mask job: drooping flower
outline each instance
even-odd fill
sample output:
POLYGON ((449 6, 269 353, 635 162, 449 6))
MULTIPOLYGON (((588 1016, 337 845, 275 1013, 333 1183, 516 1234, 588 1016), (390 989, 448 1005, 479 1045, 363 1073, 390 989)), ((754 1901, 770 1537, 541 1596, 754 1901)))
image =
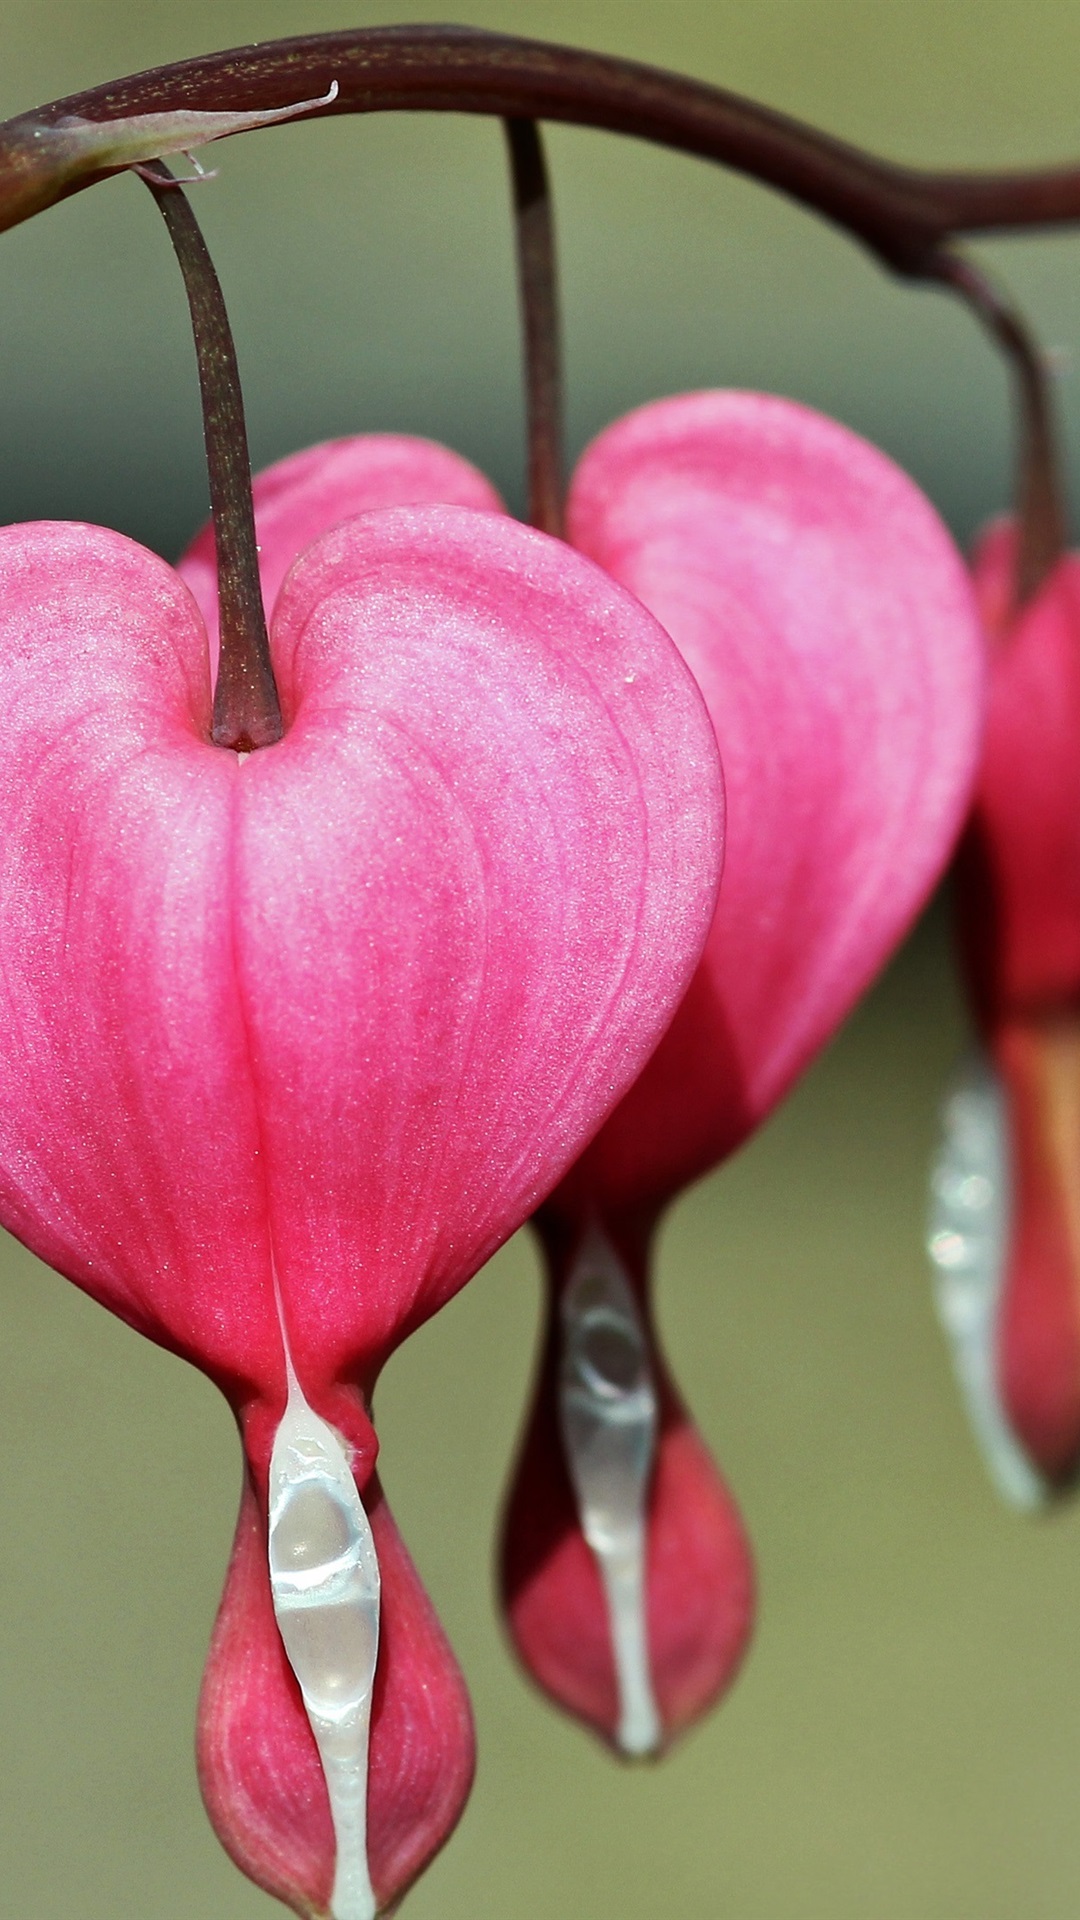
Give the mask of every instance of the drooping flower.
POLYGON ((974 1427, 1000 1491, 1019 1505, 1036 1506, 1074 1481, 1080 1462, 1080 761, 1080 556, 1064 556, 1028 604, 1017 609, 1014 584, 1017 552, 1016 525, 1002 520, 989 529, 977 547, 972 569, 992 659, 987 727, 971 820, 957 862, 956 891, 960 948, 979 1037, 979 1051, 946 1104, 946 1141, 935 1174, 930 1246, 937 1272, 938 1298, 974 1427))
POLYGON ((694 684, 656 621, 585 559, 500 517, 451 508, 383 513, 315 541, 279 596, 270 635, 287 731, 280 743, 244 757, 211 744, 208 637, 189 591, 171 568, 121 536, 97 528, 39 523, 0 530, 0 1021, 0 1219, 31 1248, 135 1327, 205 1369, 235 1408, 248 1468, 237 1535, 199 1716, 201 1780, 219 1834, 247 1872, 300 1911, 353 1920, 396 1898, 453 1826, 472 1774, 472 1729, 461 1679, 379 1491, 369 1398, 386 1355, 460 1286, 549 1189, 649 1054, 695 966, 713 909, 720 857, 720 784, 713 734, 694 684))
MULTIPOLYGON (((648 1301, 650 1242, 661 1211, 680 1189, 734 1150, 774 1106, 861 993, 907 927, 945 862, 971 790, 982 683, 982 647, 963 565, 929 503, 889 461, 854 435, 803 408, 759 395, 697 394, 648 407, 611 427, 586 453, 570 490, 568 538, 654 611, 692 666, 714 720, 728 780, 728 868, 706 955, 672 1027, 645 1072, 537 1218, 550 1276, 548 1334, 506 1524, 502 1572, 509 1625, 522 1659, 547 1691, 626 1751, 659 1746, 699 1713, 731 1676, 746 1642, 752 1609, 752 1567, 738 1512, 684 1409, 656 1343, 648 1301)), ((490 504, 486 480, 429 443, 369 438, 335 443, 285 461, 255 482, 264 583, 273 584, 318 525, 381 505, 392 497, 490 504)), ((212 550, 205 535, 180 566, 213 619, 212 550)))
MULTIPOLYGON (((655 1747, 670 1739, 724 1689, 742 1656, 751 1623, 752 1580, 746 1545, 729 1497, 681 1405, 656 1346, 648 1300, 650 1249, 660 1215, 677 1192, 734 1151, 775 1106, 857 1000, 908 927, 946 861, 970 794, 981 707, 982 645, 959 555, 927 500, 885 456, 835 423, 785 401, 744 394, 693 395, 647 407, 606 431, 586 454, 571 488, 568 520, 572 541, 639 596, 675 639, 705 694, 724 756, 728 828, 724 885, 704 959, 671 1028, 639 1080, 537 1217, 550 1274, 552 1334, 507 1514, 504 1574, 507 1615, 522 1658, 549 1692, 626 1749, 627 1680, 618 1653, 619 1550, 604 1549, 604 1489, 592 1515, 572 1446, 566 1467, 551 1437, 557 1416, 564 1434, 588 1364, 589 1317, 574 1311, 574 1290, 594 1286, 598 1237, 636 1304, 644 1377, 651 1357, 656 1404, 651 1483, 642 1496, 641 1649, 647 1659, 655 1747)), ((616 1304, 609 1289, 591 1323, 602 1339, 616 1304)), ((594 1385, 596 1416, 611 1379, 594 1385)))

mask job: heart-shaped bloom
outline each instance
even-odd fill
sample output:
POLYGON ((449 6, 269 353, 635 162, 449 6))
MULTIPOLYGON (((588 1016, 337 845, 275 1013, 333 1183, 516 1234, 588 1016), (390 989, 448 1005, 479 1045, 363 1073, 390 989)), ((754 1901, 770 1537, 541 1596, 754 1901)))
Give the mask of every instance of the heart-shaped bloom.
MULTIPOLYGON (((676 1192, 736 1148, 773 1107, 853 1004, 901 936, 946 861, 970 793, 980 712, 983 651, 965 570, 938 518, 910 481, 866 442, 808 410, 767 396, 698 393, 648 407, 613 426, 586 453, 570 490, 569 539, 656 613, 695 673, 718 731, 728 792, 727 874, 705 956, 672 1027, 644 1073, 537 1218, 549 1270, 549 1330, 506 1522, 502 1571, 509 1626, 524 1662, 547 1691, 627 1752, 654 1749, 701 1711, 731 1676, 747 1639, 752 1605, 752 1567, 737 1510, 684 1410, 657 1346, 648 1303, 649 1246, 658 1216, 676 1192)), ((462 504, 488 505, 487 482, 428 443, 359 438, 292 457, 255 482, 264 582, 273 582, 326 514, 341 517, 383 504, 387 473, 403 498, 431 499, 447 486, 462 504)), ((181 567, 213 620, 212 550, 205 534, 181 567)))
POLYGON ((378 1489, 369 1397, 387 1353, 464 1282, 548 1191, 647 1058, 692 973, 713 912, 720 856, 721 785, 712 730, 695 686, 658 623, 586 559, 501 517, 452 507, 384 512, 316 540, 278 598, 270 635, 286 730, 280 743, 245 757, 210 744, 211 677, 205 624, 177 572, 121 536, 97 528, 39 523, 0 530, 0 1023, 0 1219, 31 1248, 135 1327, 201 1366, 230 1398, 242 1432, 248 1475, 200 1713, 200 1767, 210 1814, 241 1866, 300 1911, 353 1920, 395 1899, 453 1825, 472 1772, 472 1730, 461 1680, 378 1489))
POLYGON ((1015 608, 1016 528, 1006 520, 989 528, 974 555, 974 577, 990 649, 991 669, 987 730, 971 819, 958 861, 956 889, 960 946, 982 1047, 946 1105, 946 1139, 935 1174, 930 1243, 941 1309, 976 1432, 1000 1489, 1017 1504, 1034 1506, 1073 1481, 1080 1466, 1080 759, 1080 556, 1064 556, 1027 606, 1015 608))
MULTIPOLYGON (((788 402, 746 394, 704 394, 654 404, 614 425, 589 449, 575 477, 568 510, 571 539, 652 609, 678 644, 706 696, 724 756, 728 830, 724 886, 702 964, 669 1032, 634 1087, 538 1216, 551 1276, 552 1319, 576 1320, 567 1303, 595 1270, 598 1236, 633 1297, 642 1348, 652 1358, 656 1403, 651 1483, 642 1502, 641 1647, 646 1653, 656 1747, 677 1733, 719 1693, 735 1671, 752 1623, 752 1570, 738 1518, 658 1356, 648 1300, 650 1244, 662 1211, 679 1190, 730 1154, 770 1112, 852 1007, 902 936, 945 864, 970 794, 981 710, 982 650, 969 587, 952 541, 922 493, 880 452, 833 422, 788 402)), ((566 1339, 551 1337, 507 1515, 503 1581, 511 1629, 523 1658, 545 1688, 626 1750, 650 1742, 627 1740, 628 1677, 622 1665, 611 1554, 597 1551, 571 1448, 568 1473, 551 1438, 557 1417, 567 1429, 566 1339)))

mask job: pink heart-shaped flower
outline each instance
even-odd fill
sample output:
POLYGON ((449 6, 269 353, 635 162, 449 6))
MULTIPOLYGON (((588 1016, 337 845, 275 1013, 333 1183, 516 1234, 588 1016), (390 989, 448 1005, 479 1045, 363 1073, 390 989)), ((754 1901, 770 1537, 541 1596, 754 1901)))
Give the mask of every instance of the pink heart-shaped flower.
MULTIPOLYGON (((676 641, 703 691, 724 755, 729 820, 724 888, 702 962, 670 1030, 642 1075, 538 1216, 549 1272, 549 1331, 505 1525, 502 1582, 512 1635, 525 1663, 546 1690, 609 1738, 619 1740, 620 1686, 603 1581, 587 1542, 558 1408, 568 1296, 592 1265, 617 1274, 601 1310, 608 1334, 636 1340, 653 1382, 642 1428, 652 1432, 640 1630, 654 1699, 627 1740, 643 1749, 662 1743, 702 1710, 734 1673, 749 1633, 754 1581, 738 1512, 692 1426, 657 1348, 648 1302, 649 1245, 658 1215, 677 1191, 735 1149, 771 1110, 849 1010, 904 933, 947 859, 970 792, 981 712, 984 653, 963 564, 929 502, 887 458, 846 430, 800 406, 756 394, 695 394, 649 406, 610 427, 583 456, 569 493, 568 537, 651 609, 676 641)), ((312 504, 340 519, 378 504, 384 444, 359 438, 283 462, 255 483, 265 581, 281 576, 313 524, 312 504)), ((395 483, 428 500, 446 486, 463 502, 487 487, 475 470, 423 442, 398 442, 395 483)))
POLYGON ((1014 595, 1017 537, 1014 523, 1000 520, 983 535, 974 556, 973 575, 990 645, 991 670, 987 728, 971 818, 956 866, 960 948, 986 1061, 978 1077, 953 1098, 934 1207, 940 1218, 930 1246, 939 1269, 939 1295, 977 1432, 1000 1488, 1020 1505, 1035 1505, 1074 1482, 1080 1463, 1080 872, 1080 555, 1064 556, 1027 606, 1017 611, 1014 595), (955 1160, 967 1141, 966 1186, 955 1160))
MULTIPOLYGON (((942 869, 963 816, 974 765, 981 706, 982 647, 960 558, 928 501, 887 458, 839 425, 785 401, 749 394, 696 394, 646 407, 604 432, 583 457, 570 492, 571 540, 641 598, 675 639, 704 693, 724 755, 728 824, 725 882, 704 957, 673 1024, 645 1071, 539 1215, 555 1320, 584 1237, 600 1223, 637 1301, 639 1322, 653 1357, 659 1400, 644 1579, 645 1638, 660 1745, 700 1713, 733 1677, 748 1638, 754 1597, 748 1550, 731 1500, 672 1391, 648 1313, 649 1244, 660 1212, 677 1191, 731 1153, 763 1120, 843 1019, 900 939, 942 869)), ((515 1643, 542 1685, 610 1738, 619 1736, 615 1674, 599 1582, 582 1552, 568 1473, 526 1439, 505 1522, 504 1594, 515 1643), (569 1611, 570 1553, 576 1551, 578 1634, 553 1649, 551 1620, 569 1611), (562 1550, 539 1551, 533 1518, 543 1472, 561 1492, 547 1491, 548 1531, 562 1550)), ((549 1423, 558 1381, 551 1358, 537 1381, 533 1434, 549 1423)))
POLYGON ((248 1871, 303 1912, 326 1910, 334 1866, 333 1836, 316 1747, 274 1623, 266 1558, 268 1473, 287 1388, 285 1337, 306 1400, 342 1443, 382 1561, 382 1640, 371 1733, 367 1858, 381 1905, 393 1899, 450 1830, 471 1775, 471 1730, 461 1682, 372 1477, 377 1449, 368 1409, 376 1374, 392 1347, 447 1299, 537 1204, 647 1058, 691 974, 713 910, 720 854, 720 782, 712 731, 693 683, 658 624, 589 562, 492 514, 444 509, 384 513, 319 539, 290 577, 275 613, 271 640, 287 732, 279 744, 244 758, 209 744, 211 681, 205 629, 186 586, 168 566, 103 529, 43 524, 0 531, 0 1020, 0 1217, 26 1244, 133 1325, 203 1367, 230 1397, 242 1430, 249 1477, 200 1720, 202 1786, 223 1838, 248 1871))

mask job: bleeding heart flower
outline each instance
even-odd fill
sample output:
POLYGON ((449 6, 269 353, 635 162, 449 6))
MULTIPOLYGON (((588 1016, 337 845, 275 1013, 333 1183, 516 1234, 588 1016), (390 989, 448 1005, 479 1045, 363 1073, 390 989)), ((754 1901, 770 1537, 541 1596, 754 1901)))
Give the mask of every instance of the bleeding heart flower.
MULTIPOLYGON (((586 1343, 591 1332, 568 1307, 569 1290, 587 1284, 599 1234, 628 1285, 657 1386, 655 1461, 643 1512, 641 1633, 654 1706, 654 1745, 670 1739, 709 1704, 733 1676, 750 1632, 753 1598, 749 1553, 731 1500, 689 1422, 656 1349, 648 1303, 649 1249, 660 1214, 679 1190, 730 1154, 768 1114, 848 1012, 904 933, 947 859, 970 792, 981 704, 981 642, 959 556, 929 503, 891 461, 838 425, 793 404, 750 394, 693 395, 646 408, 606 431, 584 457, 570 495, 572 540, 642 599, 674 637, 703 690, 724 754, 728 825, 725 883, 704 958, 672 1027, 639 1080, 538 1216, 551 1276, 552 1307, 586 1343)), ((521 1655, 544 1687, 625 1749, 626 1678, 610 1654, 601 1584, 584 1548, 575 1508, 591 1519, 555 1449, 540 1441, 560 1392, 563 1430, 568 1396, 549 1351, 507 1515, 504 1561, 507 1613, 521 1655)))
POLYGON ((452 1294, 538 1203, 646 1060, 693 970, 715 905, 721 792, 712 730, 692 680, 657 623, 587 560, 500 517, 453 508, 382 513, 316 541, 278 599, 271 638, 286 730, 281 742, 245 757, 212 745, 208 639, 190 592, 169 566, 115 533, 48 523, 0 530, 0 1020, 0 1217, 28 1246, 138 1329, 204 1368, 231 1400, 248 1470, 236 1541, 199 1717, 201 1782, 219 1834, 248 1873, 299 1911, 356 1919, 395 1899, 450 1830, 470 1782, 473 1736, 462 1682, 378 1489, 369 1397, 387 1353, 452 1294))
POLYGON ((991 674, 987 732, 971 821, 957 865, 957 901, 961 950, 983 1050, 946 1103, 946 1141, 935 1175, 930 1247, 937 1271, 938 1297, 974 1426, 999 1489, 1019 1505, 1034 1506, 1074 1481, 1080 1462, 1080 763, 1080 556, 1065 556, 1023 610, 1015 609, 1016 528, 1005 520, 987 530, 974 557, 974 580, 990 646, 991 674))
MULTIPOLYGON (((724 751, 730 810, 726 879, 705 957, 670 1031, 642 1076, 538 1217, 550 1276, 548 1329, 533 1408, 507 1513, 502 1571, 510 1628, 525 1663, 549 1693, 627 1751, 647 1751, 684 1727, 729 1680, 748 1638, 753 1571, 738 1513, 680 1401, 657 1346, 648 1303, 649 1246, 659 1214, 678 1190, 730 1153, 768 1113, 841 1020, 900 938, 945 862, 970 792, 981 696, 982 647, 964 569, 936 515, 911 482, 867 443, 808 410, 766 396, 697 394, 647 407, 609 429, 584 456, 570 493, 569 538, 660 617, 698 678, 724 751)), ((471 468, 425 443, 358 439, 294 457, 255 482, 264 582, 278 578, 324 514, 342 518, 382 503, 382 473, 391 466, 402 497, 488 503, 487 483, 471 468)), ((213 618, 210 549, 204 536, 181 567, 213 618)))

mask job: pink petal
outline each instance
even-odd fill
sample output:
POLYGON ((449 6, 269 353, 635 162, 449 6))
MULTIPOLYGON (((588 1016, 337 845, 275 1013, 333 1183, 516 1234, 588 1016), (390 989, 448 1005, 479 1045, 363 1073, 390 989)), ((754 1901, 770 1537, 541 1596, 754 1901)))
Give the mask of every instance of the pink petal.
MULTIPOLYGON (((267 1584, 264 1506, 247 1479, 229 1571, 208 1659, 199 1707, 198 1750, 200 1786, 214 1828, 237 1865, 261 1886, 301 1912, 327 1909, 333 1877, 334 1838, 317 1750, 279 1635, 267 1584)), ((367 1495, 383 1583, 383 1624, 372 1721, 368 1808, 371 1873, 380 1906, 400 1896, 448 1837, 462 1810, 472 1782, 474 1741, 470 1704, 460 1672, 377 1484, 367 1495)))
POLYGON ((281 746, 250 757, 237 784, 237 962, 258 1095, 273 1244, 300 1377, 308 1383, 376 1366, 394 1336, 438 1307, 536 1205, 646 1059, 687 982, 713 910, 719 853, 720 790, 707 715, 664 634, 636 603, 562 545, 503 520, 448 507, 372 514, 325 537, 295 569, 277 609, 273 643, 288 732, 281 746))
POLYGON ((606 430, 586 453, 573 482, 568 518, 573 542, 642 599, 675 639, 704 693, 724 755, 728 826, 724 889, 700 974, 663 1047, 574 1175, 575 1187, 612 1207, 657 1204, 733 1149, 767 1114, 848 1012, 903 935, 943 868, 962 820, 974 772, 981 713, 983 646, 963 565, 933 508, 893 462, 843 427, 791 402, 754 394, 702 393, 649 405, 606 430))
POLYGON ((0 863, 0 1218, 42 1257, 133 1324, 197 1360, 236 1396, 280 1381, 280 1339, 266 1274, 269 1252, 256 1106, 233 959, 232 814, 237 762, 208 744, 210 690, 205 635, 191 596, 166 564, 113 532, 49 523, 0 529, 0 805, 5 823, 0 863))
POLYGON ((719 858, 718 771, 700 698, 656 623, 585 560, 508 520, 431 508, 352 523, 324 540, 296 572, 275 624, 274 643, 288 731, 280 745, 243 760, 209 746, 205 643, 192 602, 169 568, 117 534, 49 525, 0 532, 0 798, 8 828, 0 858, 0 1016, 13 1040, 0 1057, 0 1207, 16 1232, 120 1312, 226 1374, 234 1370, 275 1400, 283 1384, 269 1277, 269 1228, 287 1312, 296 1296, 296 1361, 309 1391, 346 1369, 374 1366, 403 1324, 434 1309, 532 1208, 641 1066, 683 988, 712 913, 719 858))
POLYGON ((957 864, 958 927, 973 1003, 1008 1102, 1011 1203, 1004 1283, 997 1332, 997 1385, 1007 1423, 1048 1487, 1060 1489, 1074 1481, 1080 1460, 1080 1243, 1077 1232, 1077 1148, 1080 1141, 1080 704, 1080 555, 1065 555, 1031 602, 1018 614, 1013 606, 1017 535, 1012 521, 999 521, 981 538, 972 564, 976 589, 992 647, 987 728, 972 815, 957 864))
MULTIPOLYGON (((750 1549, 737 1507, 685 1409, 650 1326, 653 1376, 659 1400, 660 1426, 649 1493, 645 1609, 649 1673, 666 1745, 702 1714, 731 1682, 746 1650, 753 1620, 754 1580, 750 1549)), ((501 1560, 501 1592, 510 1633, 522 1663, 546 1693, 612 1743, 619 1718, 618 1692, 608 1613, 597 1566, 580 1529, 556 1414, 559 1353, 557 1302, 568 1273, 570 1247, 549 1233, 543 1236, 549 1281, 548 1335, 504 1518, 501 1560)), ((624 1241, 620 1249, 647 1316, 648 1248, 624 1241)))
POLYGON ((972 817, 961 864, 964 905, 962 931, 973 981, 984 1012, 1055 1007, 1080 995, 1080 719, 1080 555, 1065 556, 1029 606, 1005 628, 1015 552, 1015 528, 1005 521, 988 530, 973 560, 975 585, 993 643, 986 732, 972 817))
POLYGON ((1061 1491, 1075 1482, 1080 1460, 1080 1250, 1077 1238, 1077 1149, 1080 1142, 1080 1021, 1073 1015, 1042 1018, 1005 1017, 995 1022, 987 1038, 1008 1104, 1011 1203, 1005 1271, 997 1333, 997 1384, 1007 1422, 1048 1489, 1061 1491))
MULTIPOLYGON (((268 619, 286 575, 294 560, 321 535, 348 519, 376 508, 443 503, 498 513, 503 506, 496 491, 472 464, 435 442, 404 435, 368 434, 321 443, 282 459, 253 478, 253 495, 264 602, 268 619)), ((218 642, 216 555, 212 522, 205 524, 176 566, 197 600, 207 626, 215 672, 218 642)))

